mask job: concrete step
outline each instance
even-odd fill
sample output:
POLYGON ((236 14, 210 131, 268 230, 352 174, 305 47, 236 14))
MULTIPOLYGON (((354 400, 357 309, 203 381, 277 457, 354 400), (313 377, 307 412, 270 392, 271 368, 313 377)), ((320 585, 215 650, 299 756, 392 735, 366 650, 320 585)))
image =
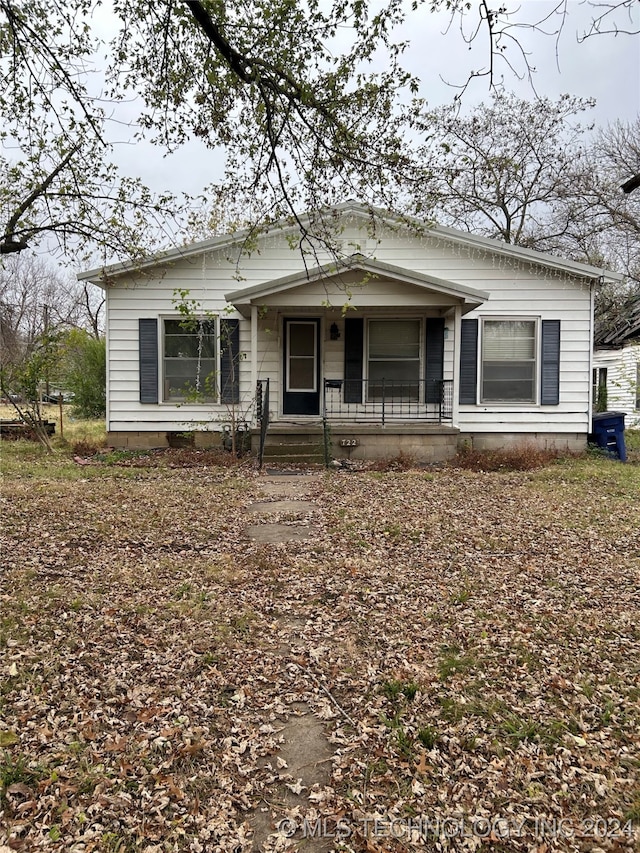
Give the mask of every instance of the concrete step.
POLYGON ((266 447, 263 457, 265 463, 300 462, 317 463, 321 464, 324 463, 324 455, 323 451, 318 449, 311 451, 298 450, 291 448, 284 451, 280 448, 274 448, 268 453, 266 447))
POLYGON ((278 432, 274 431, 267 431, 266 443, 283 444, 298 444, 302 443, 321 444, 323 441, 323 433, 320 431, 311 433, 307 432, 293 432, 289 434, 282 432, 278 432))
POLYGON ((309 435, 306 431, 302 434, 277 434, 267 435, 263 457, 270 462, 291 462, 324 463, 324 446, 321 434, 309 435))
POLYGON ((323 454, 324 448, 321 443, 313 442, 286 442, 266 441, 264 449, 265 455, 285 455, 292 453, 314 454, 316 453, 323 454))
POLYGON ((290 454, 285 456, 264 456, 264 465, 285 465, 294 463, 316 465, 324 465, 324 455, 319 455, 290 454))

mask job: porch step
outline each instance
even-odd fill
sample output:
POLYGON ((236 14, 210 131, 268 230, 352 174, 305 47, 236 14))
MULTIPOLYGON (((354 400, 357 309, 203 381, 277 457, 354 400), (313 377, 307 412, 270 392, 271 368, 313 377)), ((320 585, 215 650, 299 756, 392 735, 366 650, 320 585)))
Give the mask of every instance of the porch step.
POLYGON ((264 450, 264 459, 273 462, 293 462, 324 463, 324 448, 322 443, 307 441, 294 441, 293 437, 282 440, 267 437, 267 439, 264 450))

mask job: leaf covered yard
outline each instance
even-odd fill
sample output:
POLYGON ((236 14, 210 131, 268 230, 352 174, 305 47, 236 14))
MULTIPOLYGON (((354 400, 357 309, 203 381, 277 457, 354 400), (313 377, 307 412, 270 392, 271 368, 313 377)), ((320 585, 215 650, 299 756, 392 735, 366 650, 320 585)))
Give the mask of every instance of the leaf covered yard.
POLYGON ((475 472, 461 469, 319 472, 307 482, 302 509, 263 515, 260 521, 312 527, 309 539, 262 545, 246 536, 255 501, 265 501, 264 478, 247 465, 221 466, 205 452, 114 458, 83 466, 16 445, 3 449, 0 746, 0 850, 195 852, 296 850, 632 851, 640 849, 640 468, 596 459, 573 460, 528 472, 475 472), (305 776, 294 773, 281 753, 288 726, 305 712, 323 729, 328 756, 305 776))

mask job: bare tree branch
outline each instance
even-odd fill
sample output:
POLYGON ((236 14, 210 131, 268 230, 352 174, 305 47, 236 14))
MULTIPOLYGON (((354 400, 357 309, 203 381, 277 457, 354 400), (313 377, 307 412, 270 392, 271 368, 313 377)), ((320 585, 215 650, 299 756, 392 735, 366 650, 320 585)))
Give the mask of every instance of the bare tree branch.
MULTIPOLYGON (((5 228, 4 234, 0 243, 0 253, 5 245, 15 243, 14 238, 16 226, 26 211, 30 209, 36 200, 45 195, 47 190, 51 185, 55 179, 65 168, 79 149, 80 145, 76 144, 61 161, 31 193, 18 205, 13 214, 8 221, 5 228)), ((26 248, 26 244, 23 244, 23 248, 26 248)))

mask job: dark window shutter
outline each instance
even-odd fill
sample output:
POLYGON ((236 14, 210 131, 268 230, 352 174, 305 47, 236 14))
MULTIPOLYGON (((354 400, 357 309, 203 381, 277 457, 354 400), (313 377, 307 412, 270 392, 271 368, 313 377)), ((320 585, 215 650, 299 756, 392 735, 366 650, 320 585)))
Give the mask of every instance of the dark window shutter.
POLYGON ((156 319, 139 319, 139 398, 141 403, 158 403, 158 323, 156 319))
POLYGON ((560 320, 542 320, 541 391, 541 405, 559 405, 560 341, 560 320))
POLYGON ((362 318, 346 318, 345 323, 345 332, 344 355, 345 359, 344 370, 345 385, 344 390, 344 403, 362 403, 363 359, 364 329, 364 322, 362 318))
POLYGON ((460 404, 476 404, 477 398, 478 342, 478 319, 462 319, 461 324, 460 363, 460 377, 459 400, 460 404))
POLYGON ((221 395, 221 402, 227 404, 236 404, 240 402, 239 381, 240 342, 239 331, 239 319, 220 319, 220 339, 221 355, 220 359, 221 373, 220 381, 221 395))
POLYGON ((425 373, 426 385, 425 402, 430 403, 440 403, 442 397, 440 384, 443 379, 444 355, 444 333, 445 323, 444 318, 426 318, 426 366, 425 373))

